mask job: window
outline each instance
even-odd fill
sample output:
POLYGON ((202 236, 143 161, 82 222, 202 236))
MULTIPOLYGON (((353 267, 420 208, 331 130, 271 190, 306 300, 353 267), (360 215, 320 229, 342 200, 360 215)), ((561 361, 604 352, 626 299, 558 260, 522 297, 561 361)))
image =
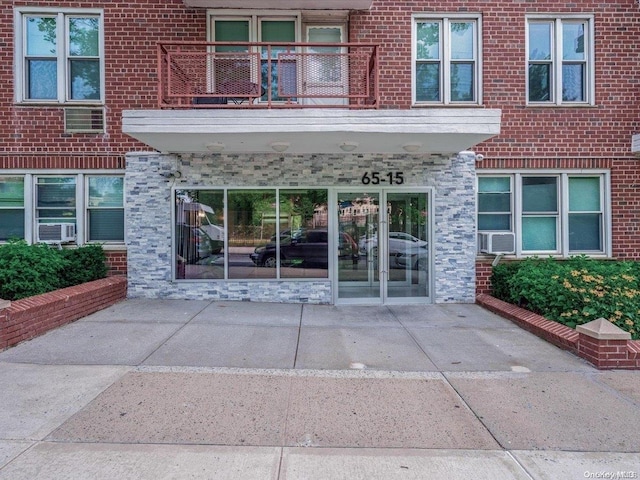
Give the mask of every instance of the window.
POLYGON ((521 195, 522 213, 521 218, 522 240, 522 251, 547 251, 556 252, 558 248, 559 219, 558 190, 558 177, 526 177, 522 176, 521 181, 521 195))
POLYGON ((0 176, 0 243, 15 238, 24 239, 32 243, 38 242, 38 224, 74 224, 77 244, 92 242, 115 244, 122 244, 124 240, 124 177, 120 175, 71 174, 67 175, 46 175, 28 173, 24 175, 14 175, 0 176))
POLYGON ((37 177, 36 184, 36 223, 76 223, 76 176, 54 177, 46 176, 44 177, 37 177))
POLYGON ((506 176, 504 177, 478 177, 478 230, 485 231, 512 231, 512 181, 511 177, 506 176))
POLYGON ((0 176, 0 243, 12 239, 24 239, 25 235, 24 188, 24 177, 0 176))
MULTIPOLYGON (((269 95, 267 88, 271 85, 271 101, 289 101, 290 97, 280 97, 279 92, 295 94, 297 86, 296 61, 278 59, 278 54, 288 51, 286 46, 261 46, 255 52, 241 46, 216 46, 214 81, 218 89, 226 84, 255 83, 261 87, 260 93, 263 100, 267 100, 269 95), (254 54, 259 56, 259 73, 253 66, 252 61, 254 54)), ((215 42, 247 42, 292 43, 296 42, 299 22, 297 16, 271 16, 251 15, 249 16, 217 16, 212 18, 212 37, 215 42)))
POLYGON ((516 236, 516 252, 520 255, 548 254, 566 256, 581 254, 606 254, 609 245, 606 220, 607 173, 577 174, 566 172, 562 173, 524 173, 478 175, 478 232, 513 232, 516 236))
POLYGON ((527 19, 527 99, 530 104, 552 104, 556 105, 577 104, 593 104, 594 99, 593 36, 593 18, 575 17, 548 18, 537 16, 532 16, 527 19))
POLYGON ((87 209, 87 238, 88 242, 97 241, 104 242, 113 241, 120 242, 124 241, 124 217, 123 194, 124 178, 108 176, 91 176, 87 178, 88 187, 87 209))
POLYGON ((97 103, 103 100, 103 76, 102 17, 100 12, 75 9, 61 12, 50 10, 36 11, 26 8, 17 9, 16 36, 17 68, 16 88, 18 101, 97 103))
POLYGON ((419 15, 415 17, 413 34, 414 42, 413 52, 414 58, 414 104, 479 104, 481 95, 481 85, 479 60, 481 56, 480 33, 480 17, 457 16, 439 17, 419 15))
POLYGON ((329 252, 327 212, 328 193, 326 189, 238 189, 180 189, 175 191, 175 230, 174 243, 176 251, 175 270, 177 279, 247 279, 328 278, 329 252))

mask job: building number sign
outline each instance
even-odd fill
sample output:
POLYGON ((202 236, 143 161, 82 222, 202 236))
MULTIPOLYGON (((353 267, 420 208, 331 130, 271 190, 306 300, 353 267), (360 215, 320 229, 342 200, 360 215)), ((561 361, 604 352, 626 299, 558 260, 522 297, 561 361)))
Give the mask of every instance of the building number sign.
POLYGON ((396 185, 400 185, 404 183, 404 172, 400 171, 392 171, 387 173, 376 171, 365 171, 361 178, 362 184, 367 185, 376 185, 383 184, 396 185))

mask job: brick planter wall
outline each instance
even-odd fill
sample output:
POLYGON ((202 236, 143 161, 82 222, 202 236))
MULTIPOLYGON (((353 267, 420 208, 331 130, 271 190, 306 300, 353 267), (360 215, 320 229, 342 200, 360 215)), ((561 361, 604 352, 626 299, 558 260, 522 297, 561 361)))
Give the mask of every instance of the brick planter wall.
POLYGON ((11 302, 4 309, 0 304, 0 351, 21 342, 35 337, 55 328, 105 308, 126 298, 127 286, 127 278, 114 276, 79 285, 11 302))
POLYGON ((499 315, 512 321, 524 329, 563 349, 570 351, 590 362, 599 369, 625 369, 640 370, 640 341, 624 340, 617 338, 607 338, 606 333, 599 338, 577 331, 559 323, 547 319, 537 314, 495 298, 487 294, 479 294, 476 299, 477 304, 499 315))

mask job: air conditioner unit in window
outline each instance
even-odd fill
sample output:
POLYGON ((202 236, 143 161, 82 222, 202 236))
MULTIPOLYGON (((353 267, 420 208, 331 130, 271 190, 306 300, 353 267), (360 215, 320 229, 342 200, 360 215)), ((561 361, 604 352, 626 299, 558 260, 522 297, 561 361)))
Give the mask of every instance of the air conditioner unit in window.
POLYGON ((478 243, 480 253, 495 254, 510 254, 515 253, 515 237, 514 233, 508 232, 490 232, 486 233, 478 233, 478 243))
POLYGON ((99 107, 94 108, 78 107, 64 108, 64 123, 65 133, 104 133, 105 129, 104 120, 104 110, 99 107))
POLYGON ((71 242, 75 241, 76 236, 75 233, 75 224, 67 223, 42 223, 37 225, 37 241, 40 243, 52 243, 56 244, 61 243, 71 242))

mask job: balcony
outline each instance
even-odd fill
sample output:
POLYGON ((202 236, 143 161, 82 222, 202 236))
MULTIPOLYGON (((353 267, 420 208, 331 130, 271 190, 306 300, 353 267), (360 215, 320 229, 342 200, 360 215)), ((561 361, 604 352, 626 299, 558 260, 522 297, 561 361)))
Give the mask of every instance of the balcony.
POLYGON ((378 79, 378 47, 373 44, 349 43, 336 44, 326 43, 251 43, 226 42, 182 42, 158 44, 158 94, 159 108, 164 109, 188 108, 207 109, 239 108, 244 109, 307 108, 325 108, 376 109, 379 104, 378 79))
POLYGON ((158 108, 151 110, 123 110, 123 132, 160 152, 209 154, 264 153, 309 154, 456 154, 500 133, 501 110, 479 107, 439 107, 399 109, 389 105, 381 105, 378 79, 380 63, 377 45, 349 43, 340 44, 302 43, 291 44, 182 42, 158 44, 158 108))

